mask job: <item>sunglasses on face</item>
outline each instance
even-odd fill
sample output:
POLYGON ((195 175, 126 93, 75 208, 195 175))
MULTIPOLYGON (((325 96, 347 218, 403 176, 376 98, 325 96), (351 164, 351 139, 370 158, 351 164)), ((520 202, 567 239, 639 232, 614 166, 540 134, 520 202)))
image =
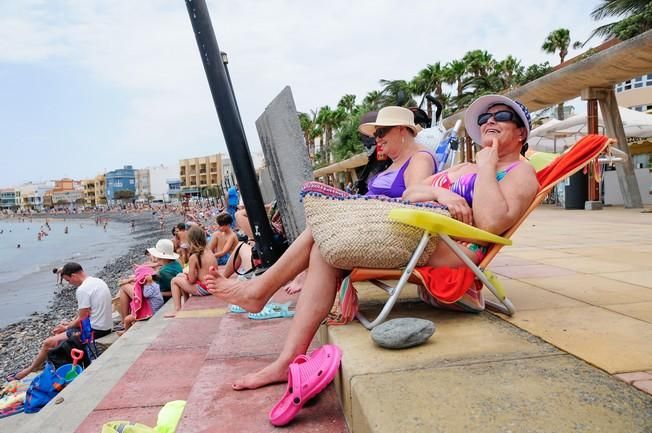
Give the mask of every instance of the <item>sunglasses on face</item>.
POLYGON ((375 129, 374 136, 376 138, 382 138, 395 126, 388 126, 386 127, 379 127, 375 129))
POLYGON ((506 122, 513 121, 520 126, 521 122, 519 117, 513 112, 508 110, 503 110, 493 113, 487 112, 478 116, 477 124, 480 126, 486 123, 493 117, 496 122, 506 122))

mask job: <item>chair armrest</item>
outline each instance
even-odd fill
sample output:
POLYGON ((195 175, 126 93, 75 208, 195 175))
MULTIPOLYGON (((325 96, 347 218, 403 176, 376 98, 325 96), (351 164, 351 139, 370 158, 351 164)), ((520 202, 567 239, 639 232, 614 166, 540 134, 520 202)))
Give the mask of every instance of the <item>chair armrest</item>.
POLYGON ((432 234, 439 233, 444 233, 451 236, 504 245, 511 245, 513 241, 466 224, 446 216, 432 212, 420 210, 398 208, 393 209, 389 213, 389 219, 393 221, 399 222, 426 230, 432 234))

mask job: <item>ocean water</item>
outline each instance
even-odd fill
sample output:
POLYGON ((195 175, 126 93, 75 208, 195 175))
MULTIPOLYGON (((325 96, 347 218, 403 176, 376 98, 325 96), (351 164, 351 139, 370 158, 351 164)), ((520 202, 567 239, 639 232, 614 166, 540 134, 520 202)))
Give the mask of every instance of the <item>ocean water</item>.
POLYGON ((52 269, 71 261, 79 262, 86 272, 93 275, 112 259, 121 255, 134 243, 129 224, 113 222, 109 222, 105 231, 102 225, 96 225, 93 219, 48 220, 51 230, 46 229, 44 219, 27 219, 23 222, 14 220, 0 220, 0 327, 4 326, 22 319, 34 312, 44 312, 55 291, 56 276, 52 273, 52 269), (40 242, 36 237, 42 228, 47 234, 40 242), (68 234, 64 233, 67 226, 68 234))

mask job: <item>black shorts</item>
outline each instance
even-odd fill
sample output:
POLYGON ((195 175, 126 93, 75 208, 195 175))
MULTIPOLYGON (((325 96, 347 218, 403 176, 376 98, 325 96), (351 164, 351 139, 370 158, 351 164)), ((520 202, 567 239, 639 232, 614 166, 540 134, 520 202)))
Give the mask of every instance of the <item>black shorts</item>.
MULTIPOLYGON (((113 331, 111 330, 99 330, 93 329, 93 338, 96 339, 101 338, 111 333, 113 331)), ((66 334, 68 338, 72 337, 72 335, 77 334, 81 334, 81 330, 77 327, 72 327, 74 328, 69 328, 66 330, 66 334)))

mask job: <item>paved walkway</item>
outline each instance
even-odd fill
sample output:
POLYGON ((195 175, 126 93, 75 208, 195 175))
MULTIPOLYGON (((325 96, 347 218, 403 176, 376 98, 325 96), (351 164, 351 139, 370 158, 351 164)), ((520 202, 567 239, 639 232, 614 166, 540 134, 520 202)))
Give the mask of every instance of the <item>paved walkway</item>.
MULTIPOLYGON (((372 343, 367 331, 355 322, 343 327, 321 328, 320 341, 338 344, 344 352, 341 374, 327 391, 283 431, 422 432, 508 432, 652 432, 652 213, 610 207, 600 211, 571 211, 542 207, 535 211, 514 238, 514 246, 505 248, 490 268, 502 278, 518 312, 511 318, 485 313, 478 315, 437 311, 415 301, 415 288, 408 289, 393 316, 420 316, 435 321, 438 330, 426 345, 400 351, 382 350, 372 343)), ((266 364, 277 354, 291 322, 287 319, 257 322, 226 312, 226 306, 213 298, 193 298, 176 319, 155 318, 152 323, 131 330, 64 392, 61 405, 50 404, 19 431, 97 432, 103 422, 124 418, 154 426, 158 410, 167 401, 180 398, 189 402, 177 432, 276 431, 266 420, 267 412, 284 391, 284 384, 253 391, 235 392, 229 388, 233 378, 266 364)), ((361 305, 365 311, 377 310, 383 292, 360 286, 361 305)))

